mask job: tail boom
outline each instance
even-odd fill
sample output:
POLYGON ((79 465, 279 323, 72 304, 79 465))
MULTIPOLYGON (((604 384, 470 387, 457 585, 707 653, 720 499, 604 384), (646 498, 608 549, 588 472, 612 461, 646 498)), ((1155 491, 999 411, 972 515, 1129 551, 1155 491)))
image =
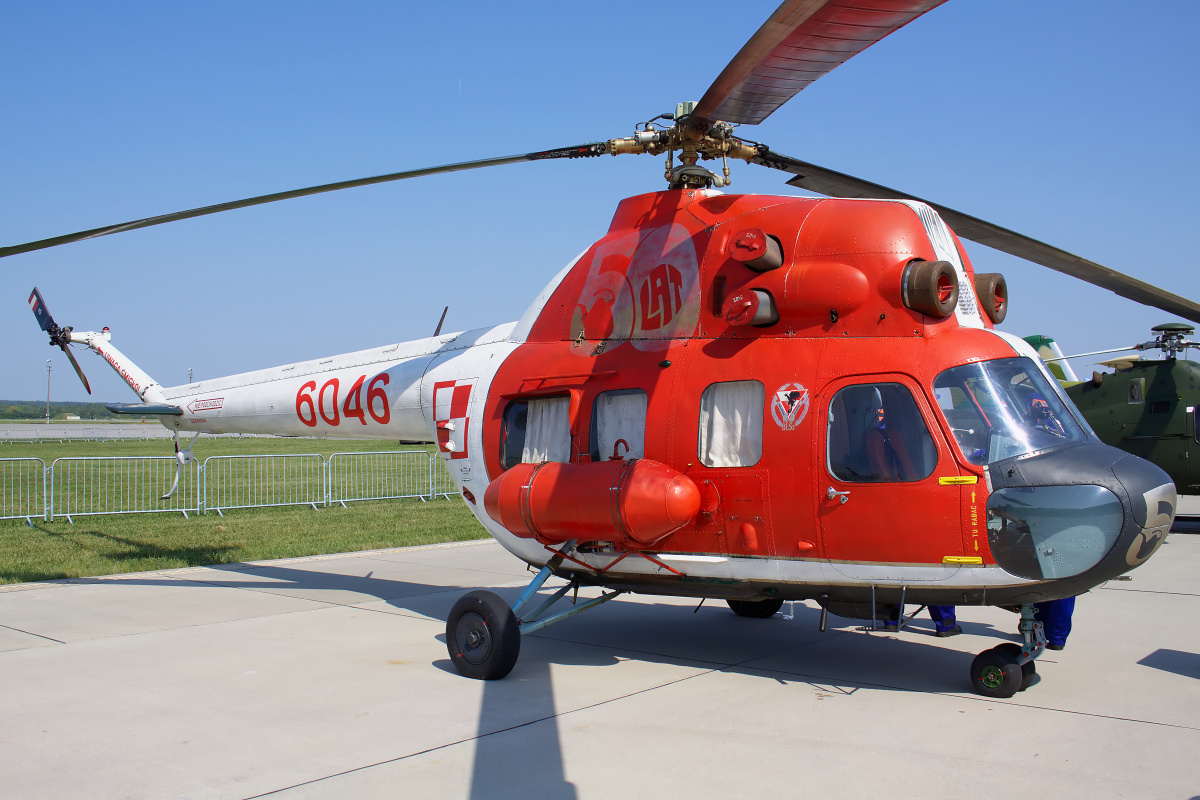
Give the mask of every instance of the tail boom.
POLYGON ((182 415, 162 420, 165 426, 181 432, 250 433, 295 436, 435 442, 438 434, 432 410, 435 386, 476 378, 493 371, 516 344, 508 340, 513 324, 445 335, 163 389, 163 402, 181 408, 182 415))

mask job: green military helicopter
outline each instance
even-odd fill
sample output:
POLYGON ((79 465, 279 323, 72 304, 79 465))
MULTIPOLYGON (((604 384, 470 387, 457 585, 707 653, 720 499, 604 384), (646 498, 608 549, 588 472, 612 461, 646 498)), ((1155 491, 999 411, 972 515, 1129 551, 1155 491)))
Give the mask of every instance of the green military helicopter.
POLYGON ((1185 323, 1168 323, 1153 327, 1155 340, 1127 347, 1065 357, 1054 340, 1042 335, 1025 338, 1037 350, 1102 441, 1155 463, 1171 476, 1180 494, 1180 516, 1200 515, 1200 432, 1195 415, 1200 403, 1200 363, 1186 359, 1187 348, 1200 348, 1200 342, 1189 340, 1196 328, 1185 323), (1070 358, 1138 350, 1140 354, 1099 362, 1114 369, 1113 373, 1095 372, 1090 380, 1079 380, 1066 361, 1070 358))

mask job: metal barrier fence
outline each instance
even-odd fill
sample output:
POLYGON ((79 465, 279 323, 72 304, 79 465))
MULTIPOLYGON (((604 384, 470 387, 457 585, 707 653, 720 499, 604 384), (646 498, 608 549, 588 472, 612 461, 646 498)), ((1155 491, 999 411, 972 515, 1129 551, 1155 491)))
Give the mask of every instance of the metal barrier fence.
POLYGON ((320 454, 257 455, 214 456, 207 458, 203 464, 205 511, 210 509, 219 512, 230 509, 272 506, 309 505, 315 509, 318 504, 327 506, 326 463, 320 454))
POLYGON ((334 453, 329 459, 328 502, 344 505, 350 501, 410 498, 431 499, 435 496, 433 478, 438 464, 444 460, 435 454, 428 454, 423 451, 393 451, 385 452, 334 453))
MULTIPOLYGON (((52 423, 48 425, 43 423, 16 424, 0 428, 0 444, 31 442, 102 441, 130 441, 169 440, 173 438, 173 431, 157 423, 110 423, 96 422, 91 424, 77 423, 52 423)), ((206 434, 213 438, 277 438, 269 434, 232 433, 228 434, 206 434)))
POLYGON ((446 461, 440 457, 432 460, 431 471, 431 486, 430 495, 432 499, 444 495, 448 500, 451 495, 460 494, 460 490, 455 486, 446 461))
POLYGON ((161 499, 171 488, 175 477, 177 462, 174 456, 155 456, 151 457, 65 457, 57 459, 50 466, 51 483, 47 518, 52 520, 57 516, 65 517, 70 521, 72 516, 155 512, 170 511, 182 513, 199 510, 199 476, 197 470, 183 470, 179 478, 179 485, 170 498, 161 499))
POLYGON ((173 432, 158 424, 141 424, 135 423, 86 425, 82 424, 31 424, 0 427, 0 443, 27 442, 37 442, 150 440, 169 439, 173 437, 173 432))
POLYGON ((0 463, 0 519, 18 519, 23 518, 32 526, 32 517, 46 518, 48 514, 46 496, 47 469, 44 461, 39 458, 1 458, 0 463))
POLYGON ((427 500, 459 494, 441 454, 422 451, 335 453, 327 459, 317 454, 210 456, 201 464, 195 461, 181 469, 178 486, 169 499, 162 499, 174 482, 177 463, 175 457, 65 457, 54 460, 48 469, 41 458, 0 458, 0 519, 25 519, 30 525, 34 516, 51 522, 57 517, 109 514, 168 512, 183 514, 256 507, 306 505, 313 508, 362 500, 413 498, 427 500))

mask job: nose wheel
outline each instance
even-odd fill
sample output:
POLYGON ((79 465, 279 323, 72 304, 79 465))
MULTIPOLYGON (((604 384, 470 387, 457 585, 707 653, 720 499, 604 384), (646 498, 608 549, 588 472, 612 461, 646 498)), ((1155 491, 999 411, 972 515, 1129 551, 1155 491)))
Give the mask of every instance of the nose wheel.
POLYGON ((1046 640, 1042 623, 1034 618, 1033 606, 1028 604, 1021 607, 1022 620, 1019 627, 1025 644, 1005 642, 976 656, 972 663, 970 673, 972 684, 977 693, 987 697, 1007 699, 1037 683, 1040 677, 1036 674, 1035 659, 1045 650, 1046 640))

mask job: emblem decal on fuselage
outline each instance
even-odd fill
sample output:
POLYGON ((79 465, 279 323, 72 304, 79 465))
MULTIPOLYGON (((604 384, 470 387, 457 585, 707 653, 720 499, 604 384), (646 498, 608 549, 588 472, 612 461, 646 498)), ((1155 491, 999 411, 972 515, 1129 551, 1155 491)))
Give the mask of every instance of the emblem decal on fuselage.
POLYGON ((477 379, 471 378, 458 380, 435 382, 433 389, 434 420, 439 451, 447 455, 451 460, 468 458, 467 434, 469 423, 469 406, 471 394, 477 379))
POLYGON ((806 415, 810 404, 809 394, 806 388, 798 383, 789 383, 780 387, 774 394, 771 409, 772 418, 781 429, 785 431, 793 430, 802 422, 806 415))
MULTIPOLYGON (((599 243, 593 255, 588 277, 573 312, 570 337, 582 341, 609 341, 609 350, 631 340, 634 348, 644 351, 666 350, 672 340, 694 335, 699 323, 699 258, 690 233, 683 225, 673 224, 611 235, 599 243)), ((591 355, 591 348, 572 351, 580 355, 591 355)))

